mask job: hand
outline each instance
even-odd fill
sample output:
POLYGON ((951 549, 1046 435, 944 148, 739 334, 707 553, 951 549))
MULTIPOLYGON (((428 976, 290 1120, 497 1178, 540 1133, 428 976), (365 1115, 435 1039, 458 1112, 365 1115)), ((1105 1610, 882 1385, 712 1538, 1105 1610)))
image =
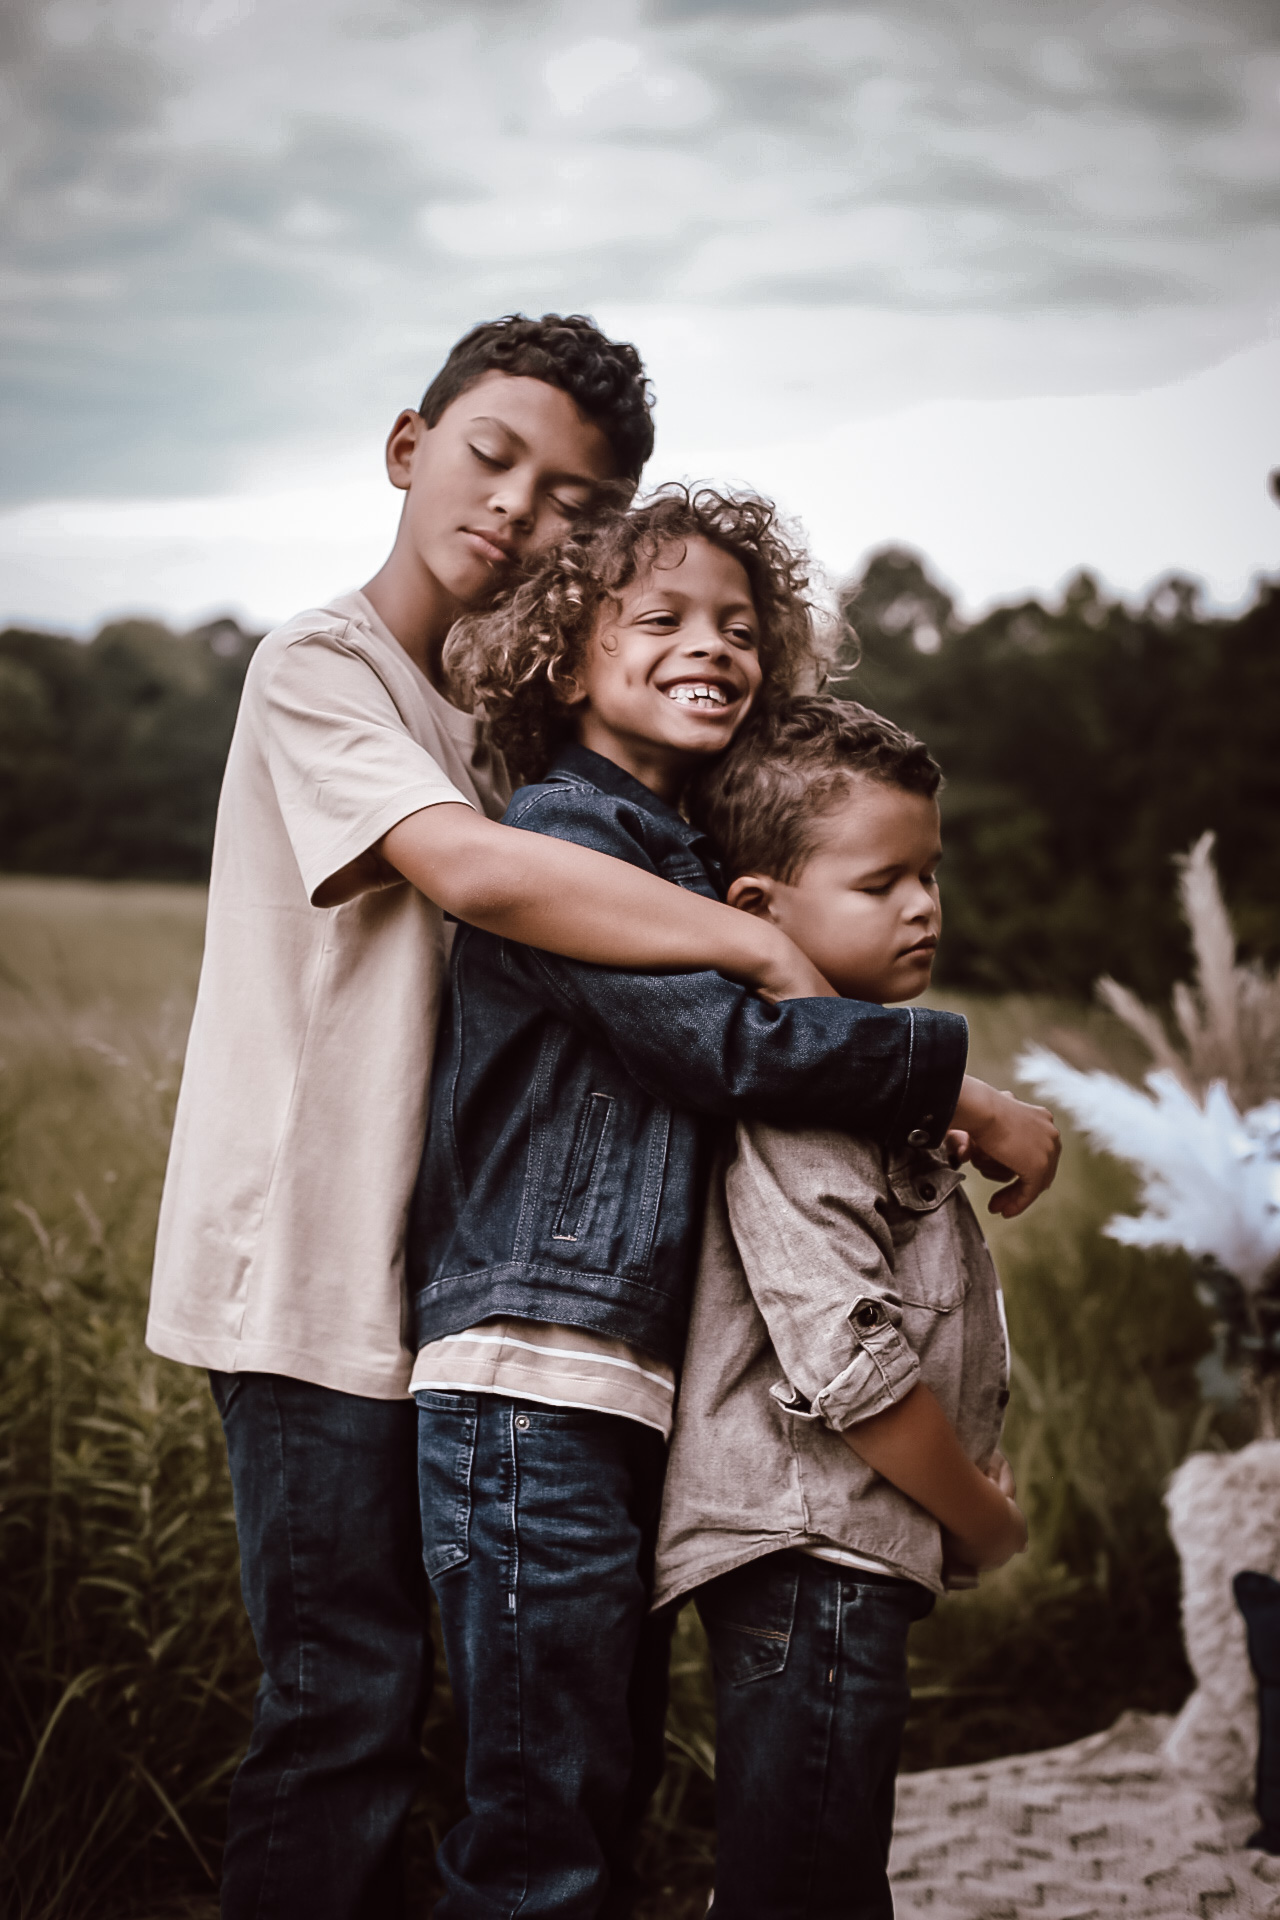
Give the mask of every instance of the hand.
POLYGON ((993 1453, 984 1471, 987 1478, 993 1482, 1001 1493, 1011 1502, 1016 1502, 1016 1484, 1011 1465, 998 1447, 993 1453))
POLYGON ((1022 1102, 1007 1092, 1000 1092, 967 1075, 953 1116, 954 1132, 968 1137, 968 1157, 979 1171, 991 1178, 1011 1181, 989 1201, 989 1211, 1007 1218, 1019 1216, 1053 1183, 1061 1152, 1061 1137, 1049 1110, 1022 1102))
MULTIPOLYGON (((962 1546, 957 1536, 943 1528, 944 1563, 943 1568, 943 1581, 947 1591, 966 1590, 979 1585, 978 1569, 968 1549, 962 1546)), ((1016 1485, 1012 1468, 1003 1454, 996 1448, 983 1471, 985 1476, 1011 1505, 1016 1502, 1016 1485)), ((1026 1530, 1023 1522, 1023 1546, 1025 1546, 1026 1530)), ((1015 1551, 1024 1550, 1020 1545, 1015 1551)))
POLYGON ((766 943, 764 957, 755 982, 756 991, 761 998, 773 1003, 791 999, 815 997, 837 997, 835 990, 820 971, 787 934, 770 922, 758 921, 760 932, 766 943))
POLYGON ((1014 1501, 1001 1493, 998 1506, 994 1501, 990 1517, 979 1536, 968 1538, 943 1530, 944 1564, 962 1575, 994 1571, 1026 1549, 1028 1536, 1026 1520, 1014 1501))
POLYGON ((966 1163, 971 1164, 987 1178, 996 1181, 1011 1181, 1015 1178, 1013 1170, 993 1158, 976 1145, 970 1133, 953 1127, 946 1133, 942 1144, 951 1165, 957 1168, 966 1163))
POLYGON ((941 1572, 943 1587, 948 1593, 975 1589, 981 1584, 976 1568, 956 1554, 954 1537, 944 1531, 942 1536, 943 1550, 943 1561, 941 1572))

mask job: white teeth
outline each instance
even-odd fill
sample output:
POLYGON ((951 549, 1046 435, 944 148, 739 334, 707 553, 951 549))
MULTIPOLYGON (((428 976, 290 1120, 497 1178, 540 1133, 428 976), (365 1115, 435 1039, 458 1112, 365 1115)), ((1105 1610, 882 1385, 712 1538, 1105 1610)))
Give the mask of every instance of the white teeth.
POLYGON ((680 683, 666 690, 669 698, 678 703, 717 707, 726 707, 729 699, 723 688, 707 683, 680 683))

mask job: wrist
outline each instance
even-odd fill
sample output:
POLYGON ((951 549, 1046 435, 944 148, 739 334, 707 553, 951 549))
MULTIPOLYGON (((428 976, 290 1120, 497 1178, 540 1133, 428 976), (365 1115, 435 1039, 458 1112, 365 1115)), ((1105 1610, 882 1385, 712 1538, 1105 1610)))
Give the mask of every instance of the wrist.
POLYGON ((970 1075, 964 1075, 960 1095, 950 1123, 951 1127, 977 1135, 995 1118, 1000 1096, 986 1083, 970 1075))

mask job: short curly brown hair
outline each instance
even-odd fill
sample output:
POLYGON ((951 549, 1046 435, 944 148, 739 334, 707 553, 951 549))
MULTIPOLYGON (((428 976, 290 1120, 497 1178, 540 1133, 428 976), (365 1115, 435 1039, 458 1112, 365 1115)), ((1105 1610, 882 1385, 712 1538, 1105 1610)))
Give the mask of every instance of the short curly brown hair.
POLYGON ((700 538, 738 559, 748 578, 760 627, 759 655, 764 679, 757 706, 821 685, 833 654, 827 624, 814 604, 807 553, 780 527, 774 504, 756 495, 668 485, 631 510, 615 508, 582 525, 529 563, 527 575, 495 608, 463 617, 451 632, 444 654, 445 669, 460 702, 481 708, 516 785, 540 780, 562 745, 574 735, 574 721, 559 692, 579 669, 603 604, 615 598, 661 551, 700 538))
POLYGON ((921 740, 858 703, 821 694, 797 697, 750 716, 726 752, 695 774, 686 797, 688 816, 712 838, 730 881, 745 873, 765 875, 793 883, 815 846, 822 817, 842 801, 856 775, 932 799, 943 784, 941 770, 921 740))
POLYGON ((425 392, 418 410, 429 428, 435 426, 447 406, 491 371, 536 379, 563 390, 606 437, 616 462, 618 475, 634 485, 653 449, 652 394, 641 358, 632 344, 610 340, 589 316, 548 313, 537 319, 516 313, 476 326, 457 343, 425 392))

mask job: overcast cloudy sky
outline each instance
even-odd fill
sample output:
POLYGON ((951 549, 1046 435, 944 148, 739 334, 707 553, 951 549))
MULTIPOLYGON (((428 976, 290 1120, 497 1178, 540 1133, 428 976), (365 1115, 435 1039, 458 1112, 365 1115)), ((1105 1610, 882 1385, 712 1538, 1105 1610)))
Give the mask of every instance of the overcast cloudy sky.
POLYGON ((754 481, 802 518, 833 575, 888 538, 918 545, 972 606, 1027 587, 1049 589, 1081 561, 1132 592, 1168 566, 1199 572, 1227 602, 1280 560, 1280 516, 1263 483, 1280 458, 1280 9, 1270 0, 1087 4, 1087 0, 898 0, 810 7, 767 0, 3 0, 3 389, 0 616, 87 628, 106 612, 146 608, 183 621, 226 606, 266 621, 366 576, 380 560, 399 504, 381 476, 380 441, 399 406, 414 403, 456 334, 503 310, 586 310, 642 347, 658 387, 658 446, 650 478, 693 475, 754 481))

